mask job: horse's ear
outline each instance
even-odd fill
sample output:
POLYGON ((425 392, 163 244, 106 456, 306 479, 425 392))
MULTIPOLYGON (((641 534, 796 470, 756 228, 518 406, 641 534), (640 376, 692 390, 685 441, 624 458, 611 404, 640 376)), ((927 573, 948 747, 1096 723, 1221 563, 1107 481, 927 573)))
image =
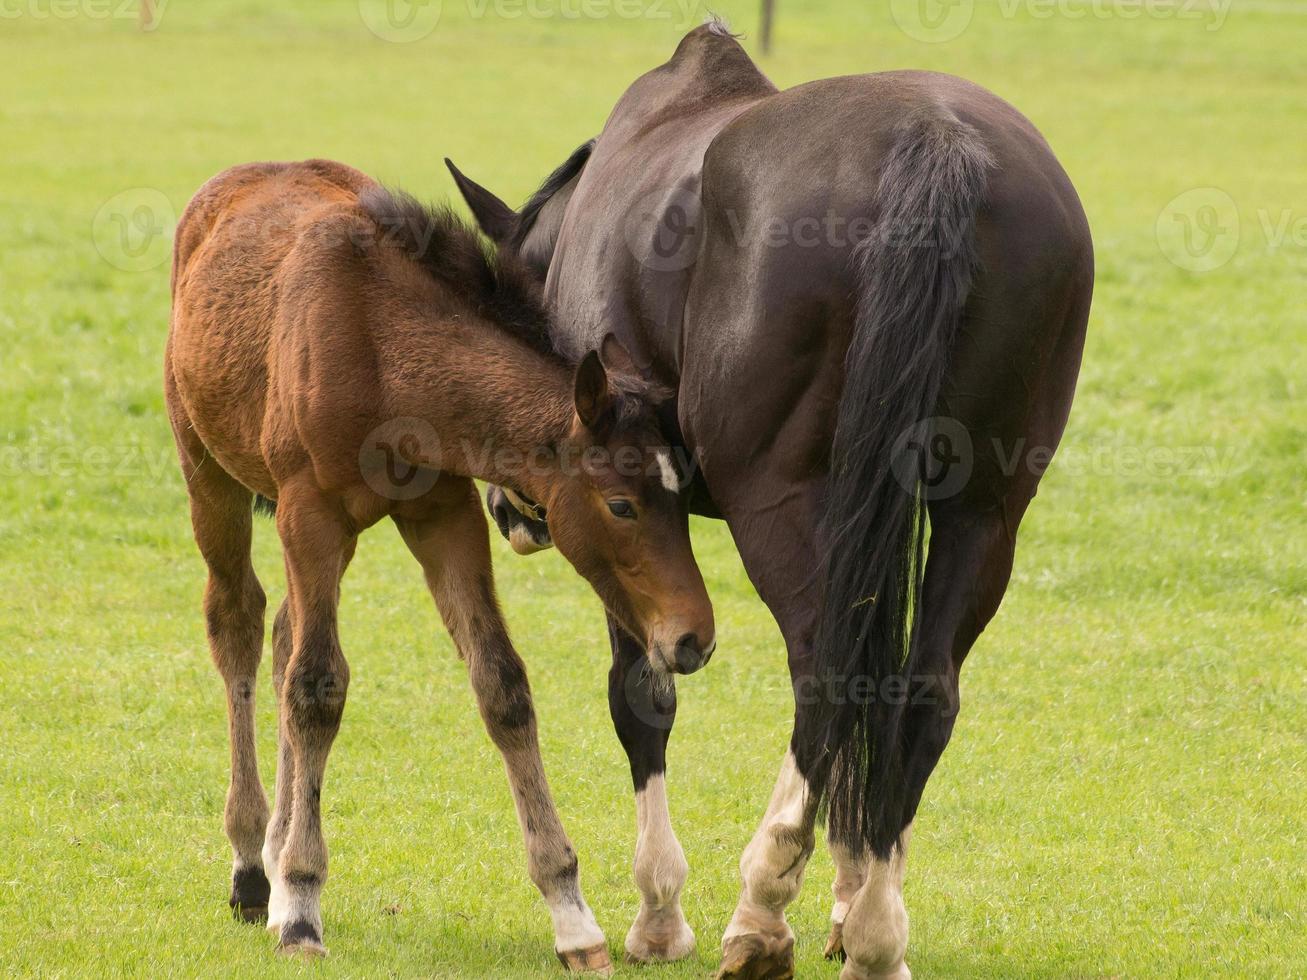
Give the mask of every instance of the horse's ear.
POLYGON ((574 385, 574 403, 577 416, 586 428, 593 429, 611 405, 613 397, 609 384, 607 373, 597 351, 592 350, 585 355, 576 370, 574 385))
POLYGON ((497 244, 503 243, 517 227, 518 214, 495 195, 463 174, 450 159, 446 157, 445 162, 481 230, 497 244))

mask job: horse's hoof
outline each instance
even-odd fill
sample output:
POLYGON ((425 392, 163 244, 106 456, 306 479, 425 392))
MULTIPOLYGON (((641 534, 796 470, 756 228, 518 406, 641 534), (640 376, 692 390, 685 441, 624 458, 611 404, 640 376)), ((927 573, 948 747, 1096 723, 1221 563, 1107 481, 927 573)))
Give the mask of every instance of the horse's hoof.
POLYGON ((860 969, 850 960, 846 960, 840 975, 840 980, 911 980, 911 973, 905 963, 900 962, 898 967, 887 972, 876 972, 860 969))
POLYGON ((236 921, 259 922, 266 919, 270 894, 270 884, 262 868, 254 866, 237 869, 233 874, 231 893, 228 904, 236 921))
POLYGON ((574 973, 591 973, 607 976, 613 975, 613 967, 607 946, 602 943, 589 948, 569 951, 556 950, 556 955, 567 971, 574 973))
POLYGON ((650 920, 642 913, 630 929, 625 941, 625 962, 633 964, 671 962, 685 958, 693 952, 696 944, 695 936, 677 908, 675 916, 667 916, 667 921, 650 920))
POLYGON ((328 953, 317 930, 309 922, 299 921, 282 926, 277 952, 289 957, 308 959, 324 958, 328 953))
POLYGON ((846 956, 843 946, 842 929, 842 922, 832 922, 831 930, 823 953, 825 960, 837 960, 841 962, 845 962, 846 956))
POLYGON ((794 976, 794 938, 792 934, 781 936, 769 936, 757 933, 749 933, 724 939, 721 963, 716 980, 788 980, 794 976))

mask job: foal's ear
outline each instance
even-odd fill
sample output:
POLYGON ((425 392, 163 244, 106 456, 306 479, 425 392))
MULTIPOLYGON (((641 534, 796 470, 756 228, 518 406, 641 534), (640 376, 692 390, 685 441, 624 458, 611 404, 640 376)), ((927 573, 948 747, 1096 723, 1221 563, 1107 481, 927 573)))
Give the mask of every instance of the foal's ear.
POLYGON ((491 192, 464 175, 449 158, 445 158, 445 163, 481 230, 497 244, 503 243, 515 230, 518 220, 517 213, 491 192))
POLYGON ((586 354, 577 367, 574 384, 574 403, 576 412, 583 425, 592 429, 611 405, 613 397, 607 374, 598 352, 592 350, 586 354))
POLYGON ((674 392, 654 379, 650 371, 639 366, 629 351, 618 339, 614 333, 610 332, 604 336, 598 352, 602 363, 619 388, 635 393, 654 405, 660 404, 673 396, 674 392))
POLYGON ((614 333, 609 332, 603 337, 599 350, 599 355, 602 363, 606 370, 617 375, 624 375, 634 378, 642 378, 642 373, 627 348, 619 341, 614 333))

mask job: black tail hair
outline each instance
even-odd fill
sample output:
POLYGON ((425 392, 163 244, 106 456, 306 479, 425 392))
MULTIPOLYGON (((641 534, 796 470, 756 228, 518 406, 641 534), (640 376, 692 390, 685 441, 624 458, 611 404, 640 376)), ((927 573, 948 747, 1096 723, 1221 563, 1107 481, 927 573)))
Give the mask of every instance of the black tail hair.
POLYGON ((885 161, 876 192, 877 228, 855 251, 860 283, 857 322, 846 357, 821 538, 825 550, 824 601, 816 639, 815 662, 822 700, 799 713, 794 746, 800 768, 825 795, 832 837, 860 851, 867 846, 879 857, 888 858, 909 817, 904 769, 903 697, 886 697, 887 679, 912 680, 926 515, 920 486, 922 439, 913 437, 935 408, 976 263, 974 228, 992 160, 975 130, 942 107, 933 105, 904 119, 885 161))
POLYGON ((256 515, 260 515, 270 517, 275 517, 277 504, 275 500, 266 497, 261 494, 256 494, 253 503, 253 511, 256 515))

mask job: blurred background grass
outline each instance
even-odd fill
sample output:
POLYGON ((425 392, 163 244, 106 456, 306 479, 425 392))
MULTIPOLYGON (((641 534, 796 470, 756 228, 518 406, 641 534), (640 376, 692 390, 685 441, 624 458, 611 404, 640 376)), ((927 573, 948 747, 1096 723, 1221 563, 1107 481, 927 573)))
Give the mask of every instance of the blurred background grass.
MULTIPOLYGON (((1044 131, 1080 190, 1096 237, 1099 277, 1080 391, 1063 447, 1025 523, 1012 589, 964 672, 962 718, 917 822, 906 893, 914 928, 908 960, 919 976, 1301 976, 1307 969, 1303 824, 1307 719, 1304 635, 1307 209, 1303 133, 1307 112, 1307 4, 1240 2, 1232 6, 961 0, 971 20, 947 41, 923 43, 916 3, 780 0, 775 52, 760 63, 780 86, 837 74, 922 66, 967 76, 1014 102, 1044 131), (1177 196, 1203 187, 1234 255, 1206 273, 1171 262, 1177 196)), ((452 195, 443 155, 515 203, 602 122, 630 80, 663 60, 706 12, 687 0, 444 0, 435 29, 409 44, 378 38, 372 0, 171 0, 148 33, 123 1, 9 0, 0 11, 0 793, 0 968, 10 973, 196 975, 304 968, 275 960, 265 934, 233 925, 225 908, 228 849, 220 827, 227 755, 221 683, 207 660, 199 601, 203 582, 158 389, 168 309, 166 234, 135 257, 114 249, 115 220, 146 200, 176 212, 212 173, 242 160, 335 157, 429 199, 452 195)), ((412 560, 384 526, 366 537, 347 580, 340 620, 354 681, 324 795, 333 872, 324 899, 331 975, 548 976, 556 972, 545 908, 529 883, 504 774, 412 560)), ((709 670, 683 682, 669 777, 673 817, 692 867, 684 905, 701 942, 697 957, 648 976, 706 976, 736 895, 736 860, 761 814, 789 734, 789 693, 780 638, 741 570, 723 525, 698 522, 694 541, 717 609, 721 650, 709 670)), ((617 950, 638 904, 629 874, 635 826, 625 762, 606 715, 607 650, 598 603, 555 553, 519 560, 495 539, 499 588, 536 691, 547 765, 592 905, 617 950)), ((793 913, 801 976, 836 974, 819 956, 829 906, 830 862, 820 848, 793 913)), ((257 563, 274 607, 284 586, 274 530, 258 527, 257 563)), ((714 3, 755 51, 756 2, 714 3)), ((274 729, 269 682, 264 682, 259 743, 270 787, 274 729)))

